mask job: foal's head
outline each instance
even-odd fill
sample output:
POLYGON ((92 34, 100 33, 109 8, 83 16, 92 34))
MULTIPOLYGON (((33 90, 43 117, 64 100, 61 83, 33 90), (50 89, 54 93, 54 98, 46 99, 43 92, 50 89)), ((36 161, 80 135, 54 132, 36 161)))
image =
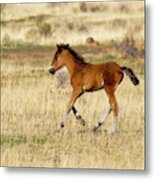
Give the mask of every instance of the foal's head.
POLYGON ((65 65, 65 61, 66 57, 64 54, 64 52, 69 46, 69 44, 65 45, 57 45, 57 49, 55 53, 51 64, 51 68, 49 69, 49 73, 54 74, 56 74, 54 73, 65 65))

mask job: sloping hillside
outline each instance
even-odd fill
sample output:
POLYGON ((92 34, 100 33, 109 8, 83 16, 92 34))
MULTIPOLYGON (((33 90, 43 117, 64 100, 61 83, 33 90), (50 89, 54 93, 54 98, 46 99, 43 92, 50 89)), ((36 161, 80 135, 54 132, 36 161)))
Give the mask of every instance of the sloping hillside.
POLYGON ((47 45, 45 46, 53 45, 60 42, 68 42, 74 45, 78 45, 85 44, 87 38, 92 37, 101 43, 104 43, 111 40, 120 41, 127 36, 132 36, 136 39, 144 39, 144 5, 143 1, 139 1, 135 2, 130 1, 125 3, 115 2, 103 2, 71 3, 62 3, 20 4, 8 4, 2 5, 1 20, 1 41, 3 46, 10 46, 18 44, 47 45))

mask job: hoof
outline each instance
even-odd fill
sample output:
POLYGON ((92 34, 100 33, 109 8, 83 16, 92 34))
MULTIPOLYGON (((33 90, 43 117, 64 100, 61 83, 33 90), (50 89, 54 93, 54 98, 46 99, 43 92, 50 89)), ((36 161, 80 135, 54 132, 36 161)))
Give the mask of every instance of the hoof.
POLYGON ((65 124, 64 126, 64 122, 61 122, 60 125, 61 130, 63 127, 64 129, 65 124))
POLYGON ((116 134, 116 130, 112 130, 114 129, 107 131, 108 135, 112 135, 116 134))
POLYGON ((76 119, 79 121, 83 120, 81 116, 79 114, 78 116, 77 114, 76 119))
POLYGON ((102 124, 99 122, 93 129, 94 132, 98 131, 97 130, 102 124))
POLYGON ((79 121, 80 121, 80 122, 84 127, 86 124, 86 123, 84 119, 83 119, 80 115, 75 118, 79 121))
POLYGON ((86 124, 85 120, 82 119, 81 122, 81 123, 84 127, 86 124))
POLYGON ((113 124, 111 128, 108 132, 109 135, 114 135, 117 131, 118 130, 115 124, 113 124))
POLYGON ((92 129, 94 133, 95 132, 96 132, 99 127, 100 126, 96 126, 92 129))

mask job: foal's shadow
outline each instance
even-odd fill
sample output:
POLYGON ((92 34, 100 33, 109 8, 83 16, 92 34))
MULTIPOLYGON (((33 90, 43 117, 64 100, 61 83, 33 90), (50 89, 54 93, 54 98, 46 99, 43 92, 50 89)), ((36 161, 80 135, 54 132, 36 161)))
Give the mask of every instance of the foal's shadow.
MULTIPOLYGON (((109 131, 106 129, 101 129, 103 128, 97 129, 95 132, 93 128, 85 128, 80 130, 79 131, 78 129, 77 134, 83 134, 88 133, 99 134, 103 133, 104 134, 109 134, 109 131)), ((60 128, 56 129, 55 129, 54 133, 57 134, 61 134, 65 133, 66 128, 65 130, 65 128, 59 129, 60 128)))
MULTIPOLYGON (((99 134, 112 135, 117 135, 124 134, 122 133, 128 134, 129 132, 128 130, 119 130, 114 133, 109 134, 111 133, 110 132, 108 129, 102 129, 104 128, 97 129, 95 132, 93 129, 89 128, 85 128, 85 129, 78 130, 77 133, 78 134, 84 134, 88 133, 99 134)), ((64 128, 60 129, 55 129, 54 133, 60 135, 60 134, 64 134, 66 129, 64 128)), ((138 132, 137 130, 136 132, 138 132)), ((131 130, 130 132, 131 133, 131 130)))
POLYGON ((87 128, 87 129, 80 130, 76 133, 81 134, 88 133, 89 132, 90 133, 91 132, 95 134, 106 133, 108 133, 108 130, 104 129, 99 129, 96 131, 95 131, 92 129, 87 128))
MULTIPOLYGON (((123 134, 127 134, 130 132, 127 130, 119 130, 114 133, 109 133, 111 132, 107 129, 99 129, 95 131, 92 129, 87 128, 87 129, 80 130, 76 133, 80 134, 91 133, 98 135, 99 134, 109 135, 107 136, 112 135, 119 135, 125 133, 123 134)), ((140 132, 138 131, 133 131, 136 132, 140 132)))

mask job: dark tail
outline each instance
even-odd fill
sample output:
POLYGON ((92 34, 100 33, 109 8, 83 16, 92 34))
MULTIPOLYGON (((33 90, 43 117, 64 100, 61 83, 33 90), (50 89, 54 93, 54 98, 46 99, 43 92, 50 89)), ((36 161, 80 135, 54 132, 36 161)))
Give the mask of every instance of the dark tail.
POLYGON ((129 77, 132 82, 135 86, 139 84, 139 80, 134 73, 132 69, 124 66, 125 67, 121 67, 122 71, 126 73, 129 77))

